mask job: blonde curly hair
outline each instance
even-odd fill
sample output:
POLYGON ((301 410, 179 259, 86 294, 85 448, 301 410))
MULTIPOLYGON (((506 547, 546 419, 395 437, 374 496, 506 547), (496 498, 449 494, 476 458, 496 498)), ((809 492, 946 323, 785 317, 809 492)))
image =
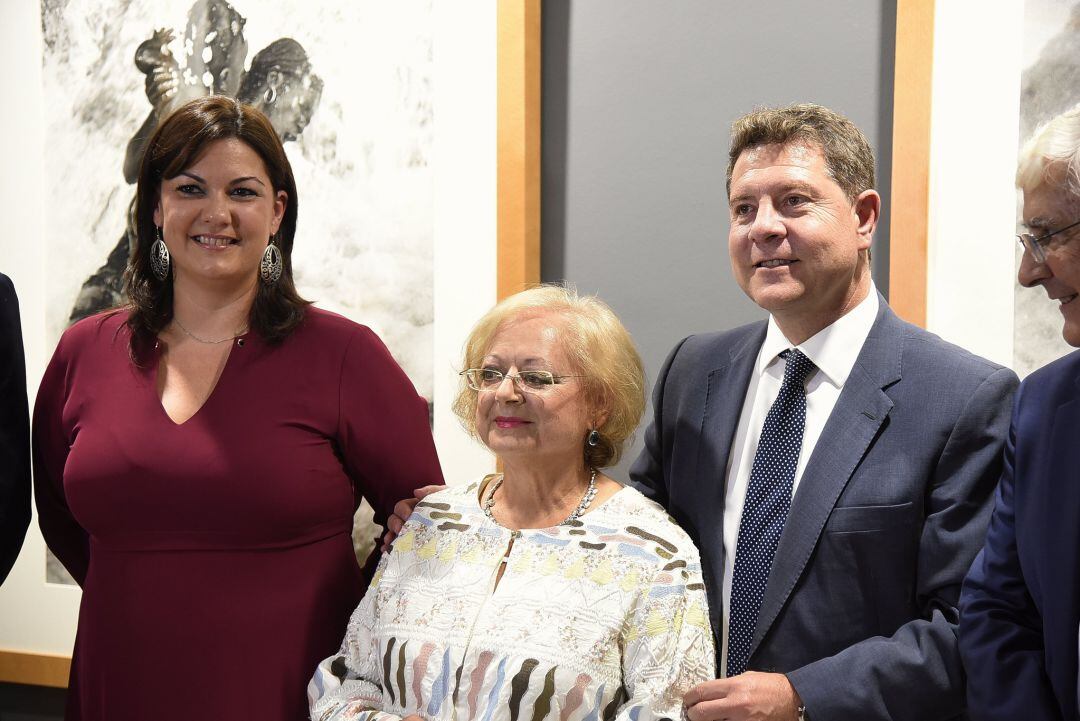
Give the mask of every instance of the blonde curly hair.
MULTIPOLYGON (((628 332, 608 305, 597 297, 579 295, 574 288, 561 285, 546 284, 520 292, 501 301, 480 319, 467 338, 464 348, 463 369, 480 367, 499 331, 510 323, 546 314, 560 315, 565 324, 559 337, 576 373, 582 375, 583 389, 592 408, 606 413, 606 419, 597 430, 600 436, 598 445, 591 446, 582 438, 582 452, 586 467, 599 469, 616 464, 641 419, 645 406, 645 379, 642 361, 628 332)), ((478 395, 462 378, 457 396, 452 407, 465 429, 474 437, 478 437, 476 422, 478 395)))

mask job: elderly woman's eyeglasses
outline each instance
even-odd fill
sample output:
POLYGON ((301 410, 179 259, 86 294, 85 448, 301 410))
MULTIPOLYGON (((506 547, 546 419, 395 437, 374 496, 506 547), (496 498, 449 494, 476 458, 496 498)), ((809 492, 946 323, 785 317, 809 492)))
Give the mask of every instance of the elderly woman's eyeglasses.
POLYGON ((459 374, 464 376, 469 387, 477 391, 494 391, 498 389, 505 378, 510 378, 520 391, 532 393, 544 392, 561 383, 563 379, 584 377, 579 375, 555 375, 548 371, 542 370, 533 370, 523 371, 517 374, 507 374, 497 370, 489 368, 478 369, 474 368, 463 371, 459 374))
POLYGON ((1036 263, 1041 264, 1045 263, 1046 259, 1046 248, 1049 244, 1051 237, 1080 225, 1080 220, 1071 224, 1041 236, 1037 237, 1029 233, 1024 233, 1017 235, 1018 240, 1022 247, 1029 252, 1036 263))

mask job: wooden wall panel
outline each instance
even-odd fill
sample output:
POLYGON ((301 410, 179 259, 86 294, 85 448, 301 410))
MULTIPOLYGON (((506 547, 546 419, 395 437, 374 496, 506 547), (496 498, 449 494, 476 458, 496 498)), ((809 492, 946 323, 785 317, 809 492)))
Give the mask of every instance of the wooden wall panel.
POLYGON ((60 688, 65 688, 68 683, 71 659, 61 656, 4 651, 0 651, 0 682, 15 683, 60 688))
POLYGON ((896 27, 896 59, 895 64, 892 192, 891 203, 889 301, 892 309, 909 322, 925 327, 927 308, 927 267, 931 108, 934 22, 934 0, 898 0, 896 27))
POLYGON ((498 255, 497 295, 500 300, 540 281, 541 105, 541 0, 498 0, 498 217, 497 221, 498 255))

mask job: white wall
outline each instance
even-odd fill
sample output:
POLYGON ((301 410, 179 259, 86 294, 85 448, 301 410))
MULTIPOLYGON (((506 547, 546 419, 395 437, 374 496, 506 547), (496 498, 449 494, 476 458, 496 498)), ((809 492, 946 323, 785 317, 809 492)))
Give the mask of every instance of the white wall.
POLYGON ((1017 198, 1013 182, 1018 144, 1020 71, 1023 45, 1023 0, 997 0, 990 12, 986 3, 975 0, 938 0, 935 16, 927 298, 927 327, 944 338, 1003 365, 1013 366, 1013 340, 1016 243, 1011 234, 1016 222, 1017 198))
POLYGON ((497 138, 496 72, 497 34, 495 3, 436 3, 435 68, 435 252, 434 298, 435 314, 435 438, 444 474, 449 483, 467 482, 494 469, 493 457, 484 447, 466 436, 449 406, 459 383, 458 370, 464 341, 473 324, 494 304, 496 298, 497 138))
MULTIPOLYGON (((42 165, 44 135, 43 92, 41 76, 41 20, 39 3, 28 0, 14 0, 0 5, 0 66, 6 69, 0 76, 0 97, 4 98, 5 113, 0 114, 0 158, 4 158, 0 178, 0 197, 4 200, 0 216, 0 271, 11 277, 19 294, 27 365, 27 381, 31 403, 52 348, 46 347, 44 278, 50 263, 64 263, 64 259, 46 257, 43 216, 51 207, 65 200, 49 194, 49 172, 42 165)), ((0 649, 65 654, 71 651, 80 595, 78 588, 45 584, 45 546, 34 519, 17 562, 0 591, 0 649)))

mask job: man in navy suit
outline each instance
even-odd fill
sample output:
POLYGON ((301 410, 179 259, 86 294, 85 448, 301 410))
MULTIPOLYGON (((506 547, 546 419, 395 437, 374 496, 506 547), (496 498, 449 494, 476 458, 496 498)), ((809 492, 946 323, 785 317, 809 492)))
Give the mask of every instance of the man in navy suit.
POLYGON ((954 718, 964 711, 964 678, 955 636, 961 582, 983 539, 1000 466, 1016 375, 899 319, 876 290, 870 276, 870 248, 882 201, 874 188, 874 159, 867 139, 849 120, 819 105, 753 111, 734 123, 728 171, 729 251, 735 277, 746 294, 770 314, 769 320, 724 332, 687 337, 671 352, 654 387, 654 415, 630 477, 639 489, 667 507, 700 547, 719 659, 718 679, 691 690, 685 700, 690 721, 719 719, 916 720, 954 718))
POLYGON ((29 423, 23 348, 18 302, 13 285, 7 276, 0 274, 0 584, 5 579, 19 553, 30 518, 30 504, 29 423))
MULTIPOLYGON (((1044 721, 1080 719, 1077 676, 1080 647, 1080 367, 1080 352, 1075 352, 1031 374, 1019 388, 1005 452, 1004 468, 985 545, 966 578, 961 599, 960 648, 968 675, 968 699, 972 719, 1037 719, 1044 721)), ((1038 129, 1022 150, 1016 183, 1023 191, 1023 217, 1029 232, 1019 236, 1025 248, 1018 279, 1025 286, 1041 285, 1050 298, 1059 301, 1064 321, 1063 335, 1070 345, 1080 345, 1080 200, 1080 105, 1038 129)))

